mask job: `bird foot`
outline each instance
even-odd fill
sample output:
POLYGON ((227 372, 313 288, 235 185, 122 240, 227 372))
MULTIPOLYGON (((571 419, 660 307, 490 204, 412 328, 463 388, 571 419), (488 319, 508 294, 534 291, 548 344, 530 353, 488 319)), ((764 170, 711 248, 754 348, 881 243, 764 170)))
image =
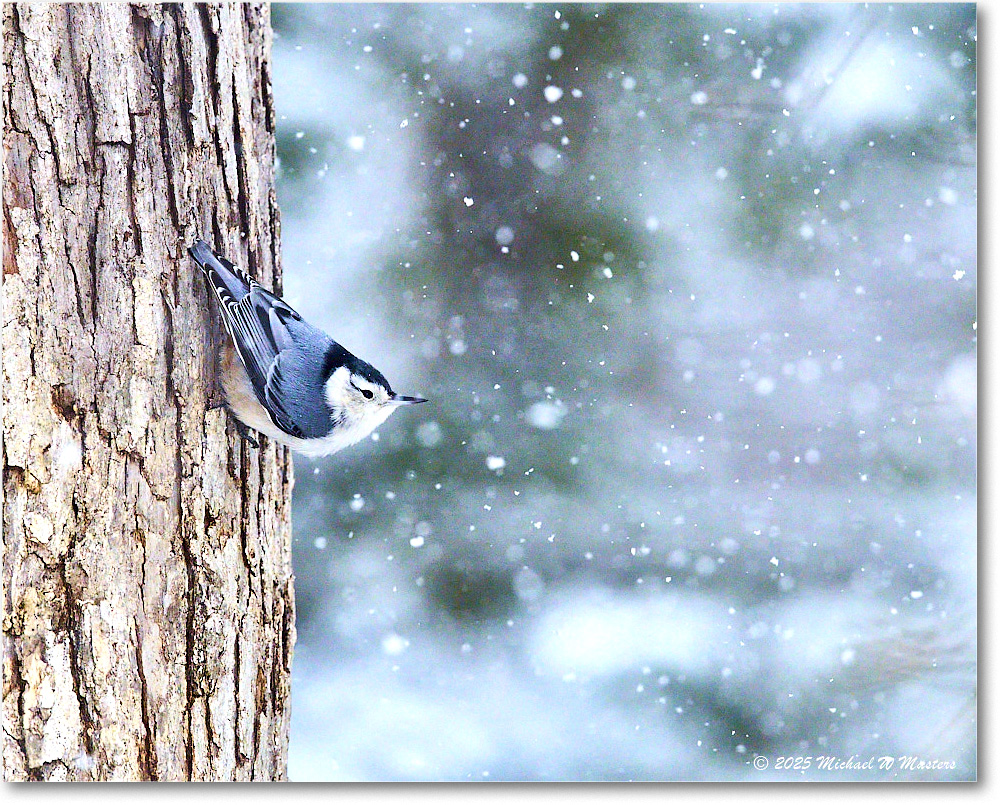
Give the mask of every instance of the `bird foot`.
POLYGON ((206 410, 216 410, 225 407, 226 403, 225 397, 218 388, 213 388, 212 392, 208 398, 206 404, 206 410))
POLYGON ((250 445, 255 448, 259 448, 260 447, 259 443, 255 437, 251 435, 251 429, 246 425, 234 416, 231 416, 230 419, 238 435, 250 445))

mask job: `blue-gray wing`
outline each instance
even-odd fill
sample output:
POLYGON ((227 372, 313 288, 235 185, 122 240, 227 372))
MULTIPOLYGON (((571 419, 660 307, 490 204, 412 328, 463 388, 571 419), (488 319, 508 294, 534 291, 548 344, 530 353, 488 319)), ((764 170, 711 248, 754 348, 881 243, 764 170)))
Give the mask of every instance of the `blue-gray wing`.
POLYGON ((295 421, 287 406, 282 390, 286 380, 281 366, 295 346, 288 322, 301 321, 301 317, 283 301, 251 281, 249 293, 238 302, 227 304, 223 301, 223 316, 256 395, 277 427, 292 436, 306 438, 305 434, 295 421))
POLYGON ((279 357, 282 352, 295 346, 288 328, 289 321, 301 321, 299 314, 281 300, 263 288, 226 258, 216 254, 206 242, 198 240, 190 250, 191 255, 199 264, 210 281, 219 301, 223 320, 250 380, 256 396, 276 426, 290 435, 302 437, 302 433, 283 404, 281 395, 268 391, 268 379, 273 375, 277 381, 280 376, 279 357))
POLYGON ((302 438, 321 438, 328 435, 332 426, 331 413, 324 400, 323 375, 323 362, 330 339, 319 331, 304 323, 293 328, 296 341, 296 348, 283 350, 273 359, 265 385, 265 407, 273 411, 281 411, 296 430, 289 432, 302 438))

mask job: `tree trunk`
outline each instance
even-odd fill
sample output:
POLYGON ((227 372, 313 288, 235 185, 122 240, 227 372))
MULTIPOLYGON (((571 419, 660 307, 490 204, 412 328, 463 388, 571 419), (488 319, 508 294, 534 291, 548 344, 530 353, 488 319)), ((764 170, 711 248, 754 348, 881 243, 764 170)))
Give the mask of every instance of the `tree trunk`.
POLYGON ((7 780, 262 780, 285 778, 294 611, 290 555, 291 464, 286 450, 265 439, 258 451, 240 440, 214 403, 220 326, 203 277, 185 251, 198 235, 214 243, 269 288, 278 283, 279 220, 274 189, 274 118, 270 82, 270 20, 266 5, 3 5, 4 71, 3 293, 4 759, 7 780))

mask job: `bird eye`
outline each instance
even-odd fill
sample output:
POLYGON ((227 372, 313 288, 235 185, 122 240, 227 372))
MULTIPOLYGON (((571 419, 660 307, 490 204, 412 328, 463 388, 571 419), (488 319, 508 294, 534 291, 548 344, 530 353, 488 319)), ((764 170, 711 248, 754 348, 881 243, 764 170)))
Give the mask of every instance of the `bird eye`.
POLYGON ((358 386, 354 383, 353 379, 349 380, 350 386, 363 395, 365 399, 372 400, 374 396, 374 392, 368 389, 363 389, 358 386))

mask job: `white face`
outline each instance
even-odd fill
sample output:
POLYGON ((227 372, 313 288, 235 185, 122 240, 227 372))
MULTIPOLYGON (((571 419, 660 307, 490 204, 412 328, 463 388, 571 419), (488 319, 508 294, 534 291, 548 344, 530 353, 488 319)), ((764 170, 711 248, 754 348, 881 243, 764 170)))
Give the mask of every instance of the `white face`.
POLYGON ((325 390, 327 401, 331 408, 343 415, 343 421, 338 429, 346 443, 353 443, 366 436, 386 419, 399 405, 383 386, 371 382, 356 374, 352 374, 347 367, 340 367, 327 380, 325 390))
POLYGON ((388 391, 381 384, 373 383, 357 374, 353 374, 349 376, 348 385, 353 392, 355 397, 360 396, 364 404, 371 406, 381 406, 391 403, 391 399, 388 391))

